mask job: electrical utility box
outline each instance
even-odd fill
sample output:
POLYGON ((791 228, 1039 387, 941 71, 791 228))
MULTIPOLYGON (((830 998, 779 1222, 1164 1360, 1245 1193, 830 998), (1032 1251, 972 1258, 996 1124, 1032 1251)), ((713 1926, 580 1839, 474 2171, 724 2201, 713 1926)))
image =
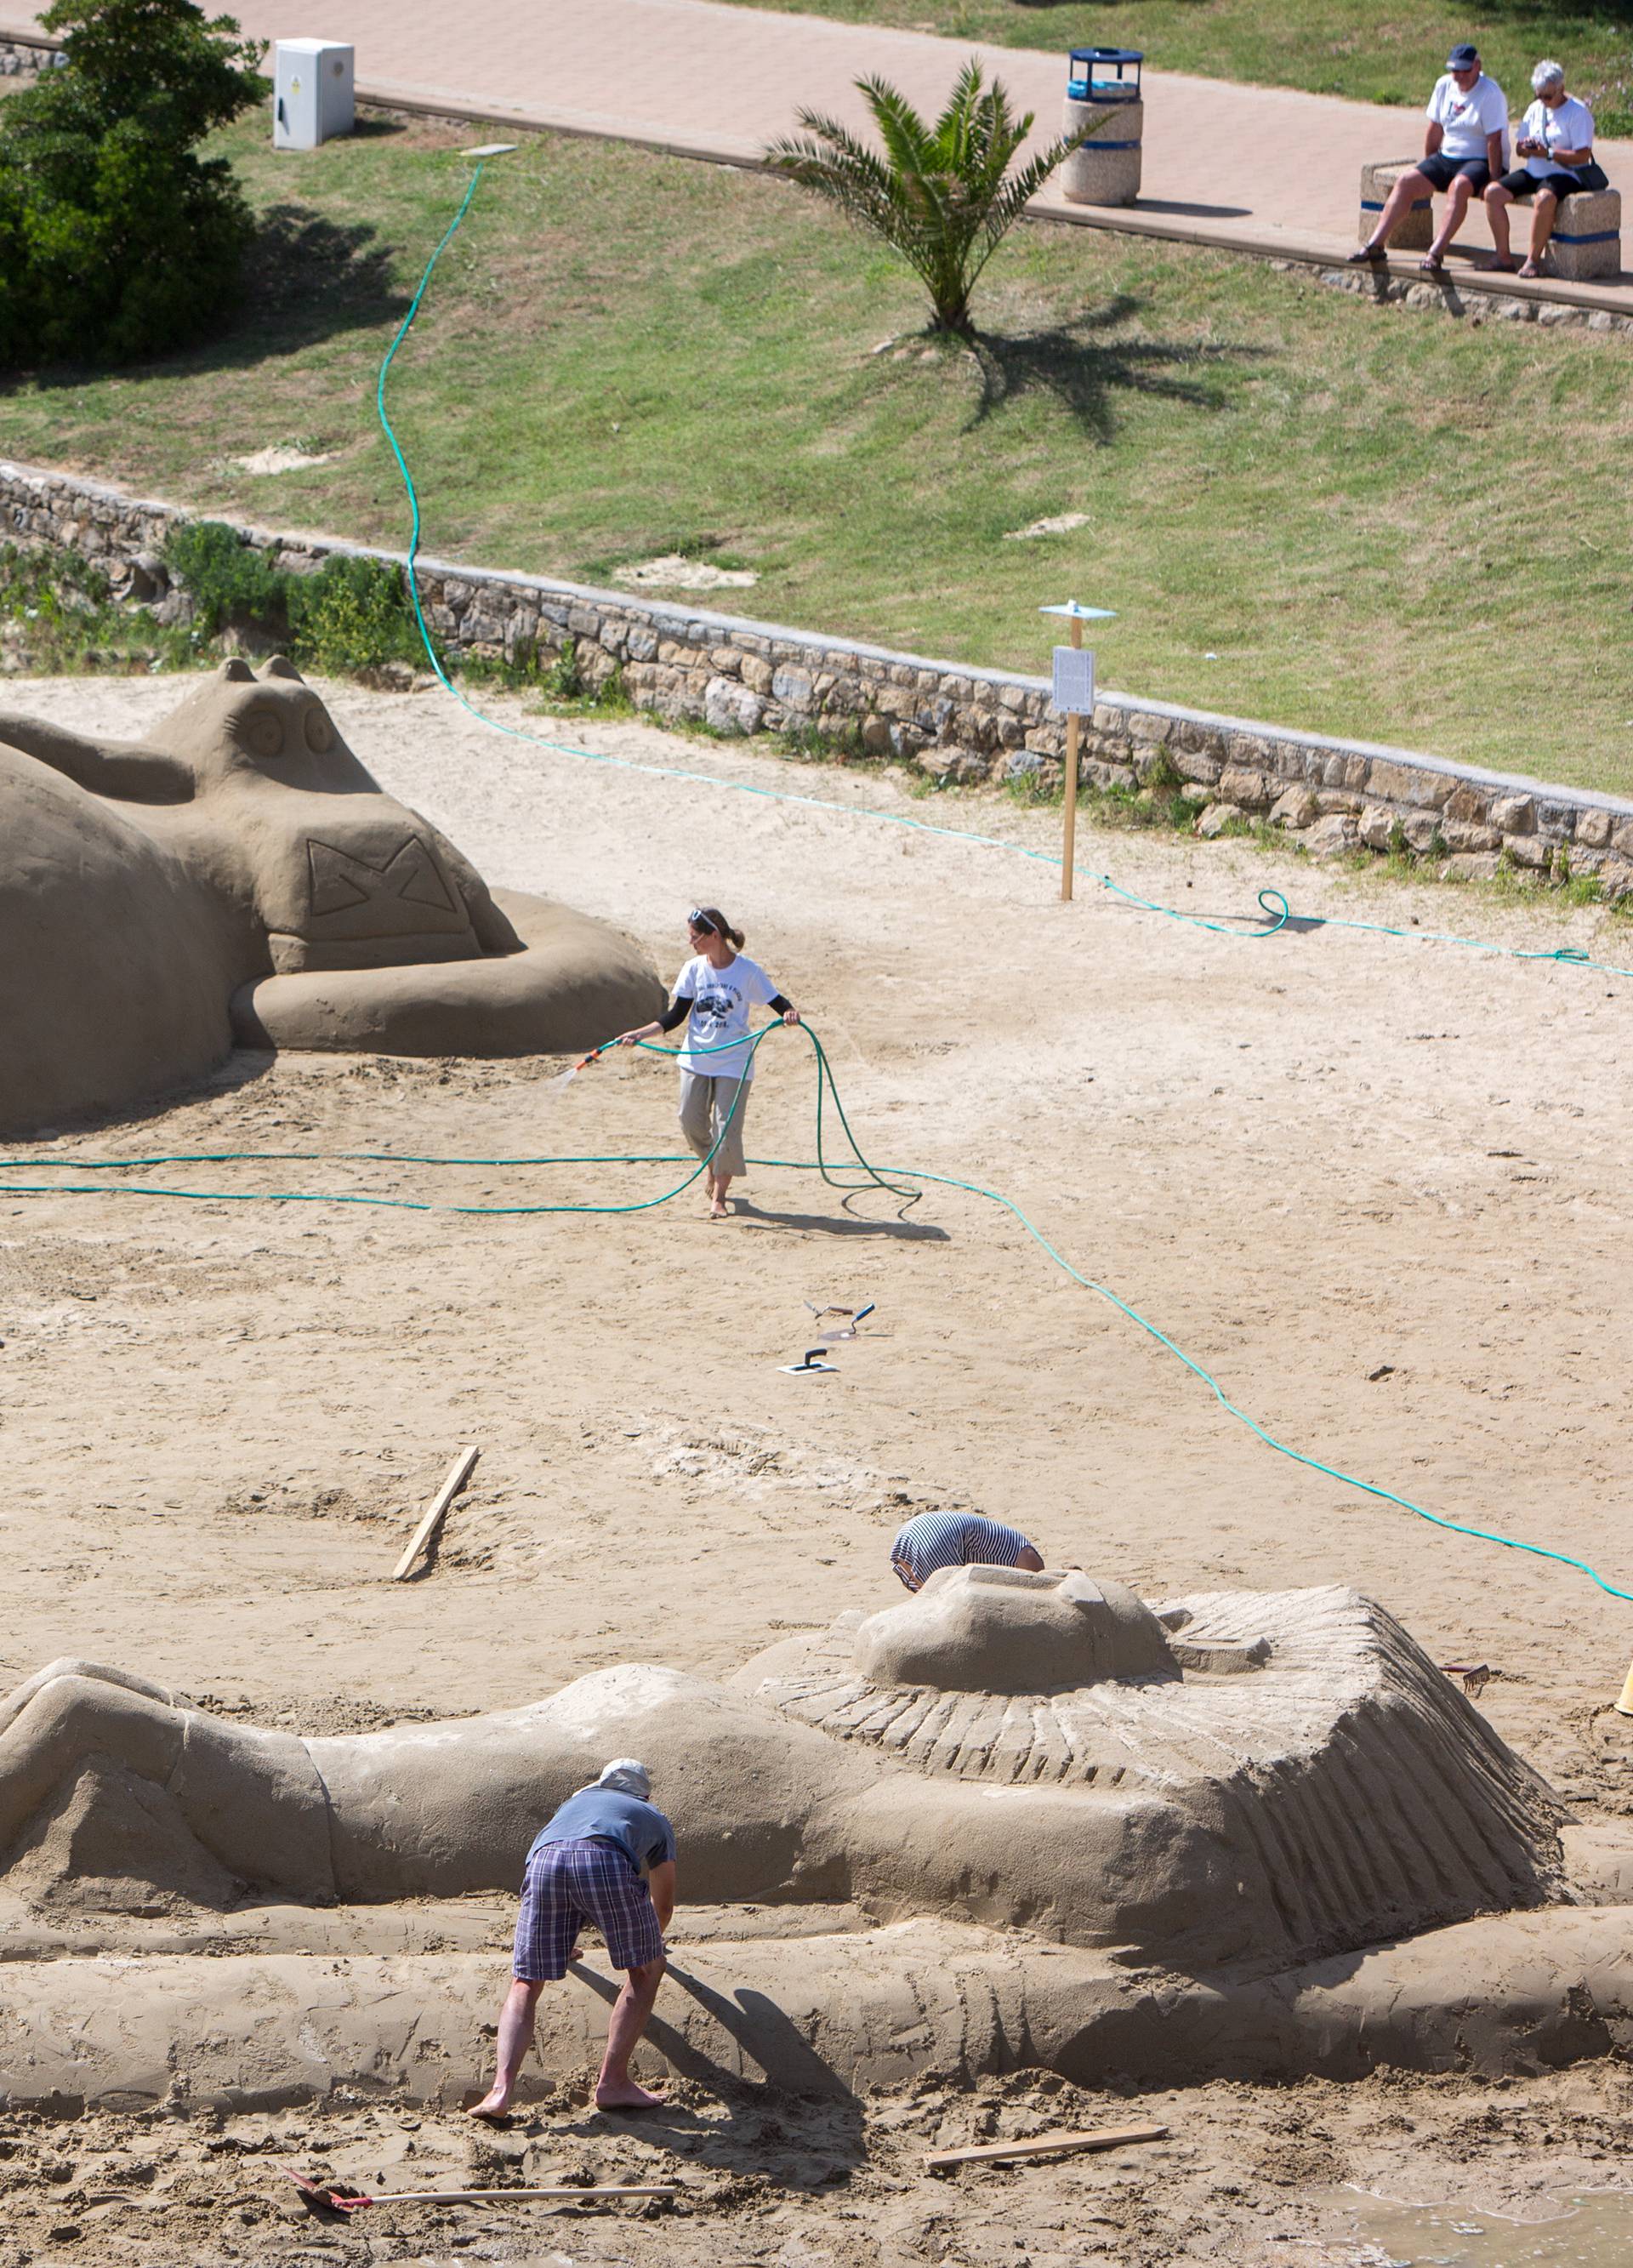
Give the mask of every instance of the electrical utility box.
POLYGON ((279 149, 311 150, 331 138, 349 135, 354 130, 354 47, 316 40, 283 40, 276 42, 274 77, 274 147, 279 149))

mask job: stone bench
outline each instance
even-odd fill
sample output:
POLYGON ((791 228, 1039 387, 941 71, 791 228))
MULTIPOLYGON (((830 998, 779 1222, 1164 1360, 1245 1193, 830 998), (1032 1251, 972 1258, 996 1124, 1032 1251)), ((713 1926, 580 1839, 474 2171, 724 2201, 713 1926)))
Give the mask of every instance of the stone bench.
MULTIPOLYGON (((1541 261, 1544 272, 1563 280, 1581 281, 1619 275, 1621 269, 1621 196, 1616 190, 1571 193, 1560 200, 1554 232, 1541 261)), ((1417 161, 1409 158, 1367 165, 1362 168, 1358 235, 1363 244, 1371 236, 1394 180, 1417 161)), ((1431 200, 1427 195, 1415 203, 1394 233, 1389 249, 1402 252, 1426 251, 1433 238, 1431 200)), ((1524 258, 1529 205, 1511 208, 1511 229, 1519 258, 1524 258)))

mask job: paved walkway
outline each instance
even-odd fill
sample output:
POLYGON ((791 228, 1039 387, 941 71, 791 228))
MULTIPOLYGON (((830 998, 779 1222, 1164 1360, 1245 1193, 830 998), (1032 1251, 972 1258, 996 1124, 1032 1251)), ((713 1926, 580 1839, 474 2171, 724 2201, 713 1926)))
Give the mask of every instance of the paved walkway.
MULTIPOLYGON (((961 61, 972 52, 1001 75, 1019 106, 1037 112, 1040 139, 1058 131, 1066 73, 1063 55, 995 48, 700 0, 485 0, 458 9, 441 0, 227 0, 248 33, 261 37, 329 37, 356 45, 359 90, 379 99, 448 105, 490 118, 642 142, 703 157, 753 161, 768 138, 793 128, 798 107, 819 108, 864 127, 867 117, 853 80, 876 71, 901 85, 921 107, 938 107, 961 61)), ((1421 115, 1335 99, 1154 71, 1147 73, 1144 196, 1126 212, 1092 211, 1093 224, 1284 254, 1335 256, 1353 247, 1362 162, 1410 154, 1421 147, 1421 115)), ((1633 313, 1633 273, 1615 284, 1536 287, 1545 297, 1588 300, 1633 313)), ((1633 143, 1610 144, 1600 154, 1633 220, 1633 143)), ((0 33, 34 29, 32 15, 0 3, 0 33)), ((1460 239, 1475 255, 1490 248, 1482 210, 1460 239)), ((1091 212, 1046 194, 1040 207, 1082 220, 1091 212)), ((1516 111, 1528 89, 1507 89, 1516 111)))

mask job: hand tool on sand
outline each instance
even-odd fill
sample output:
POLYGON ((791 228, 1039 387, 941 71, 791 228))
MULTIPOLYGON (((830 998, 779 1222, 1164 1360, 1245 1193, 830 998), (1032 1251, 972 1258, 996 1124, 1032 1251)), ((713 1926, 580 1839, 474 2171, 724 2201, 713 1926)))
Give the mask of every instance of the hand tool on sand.
POLYGON ((404 1552, 394 1570, 391 1580, 399 1582, 408 1575, 420 1553, 431 1542, 453 1498, 463 1489, 481 1450, 474 1445, 461 1449, 443 1484, 430 1504, 404 1552))
POLYGON ((349 2183, 313 2181, 286 2164, 279 2169, 317 2208, 349 2214, 371 2206, 417 2203, 456 2204, 548 2199, 574 2202, 673 2198, 678 2193, 673 2184, 521 2187, 498 2187, 369 2194, 349 2183))
POLYGON ((1471 1700, 1477 1699, 1494 1674, 1489 1664, 1467 1665, 1453 1663, 1438 1665, 1444 1674, 1461 1677, 1465 1693, 1471 1700))
POLYGON ((836 1373, 837 1366, 823 1359, 825 1346, 820 1344, 807 1349, 799 1361, 778 1366, 785 1374, 798 1375, 836 1373))
POLYGON ((925 2169, 937 2172, 967 2163, 999 2163, 1061 2156, 1080 2151, 1102 2150, 1165 2139, 1169 2131, 1166 2124, 1143 2123, 1126 2126, 1080 2132, 1057 2132, 1012 2142, 960 2147, 924 2154, 925 2169))

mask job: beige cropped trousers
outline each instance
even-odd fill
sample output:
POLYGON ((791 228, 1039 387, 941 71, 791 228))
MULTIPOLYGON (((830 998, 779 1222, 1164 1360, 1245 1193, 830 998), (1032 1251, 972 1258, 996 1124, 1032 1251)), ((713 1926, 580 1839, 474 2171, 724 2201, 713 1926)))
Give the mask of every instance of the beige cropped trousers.
POLYGON ((728 1118, 730 1123, 712 1162, 712 1170, 717 1175, 740 1176, 746 1170, 742 1133, 753 1081, 680 1071, 680 1125, 692 1150, 701 1159, 708 1156, 728 1118))

